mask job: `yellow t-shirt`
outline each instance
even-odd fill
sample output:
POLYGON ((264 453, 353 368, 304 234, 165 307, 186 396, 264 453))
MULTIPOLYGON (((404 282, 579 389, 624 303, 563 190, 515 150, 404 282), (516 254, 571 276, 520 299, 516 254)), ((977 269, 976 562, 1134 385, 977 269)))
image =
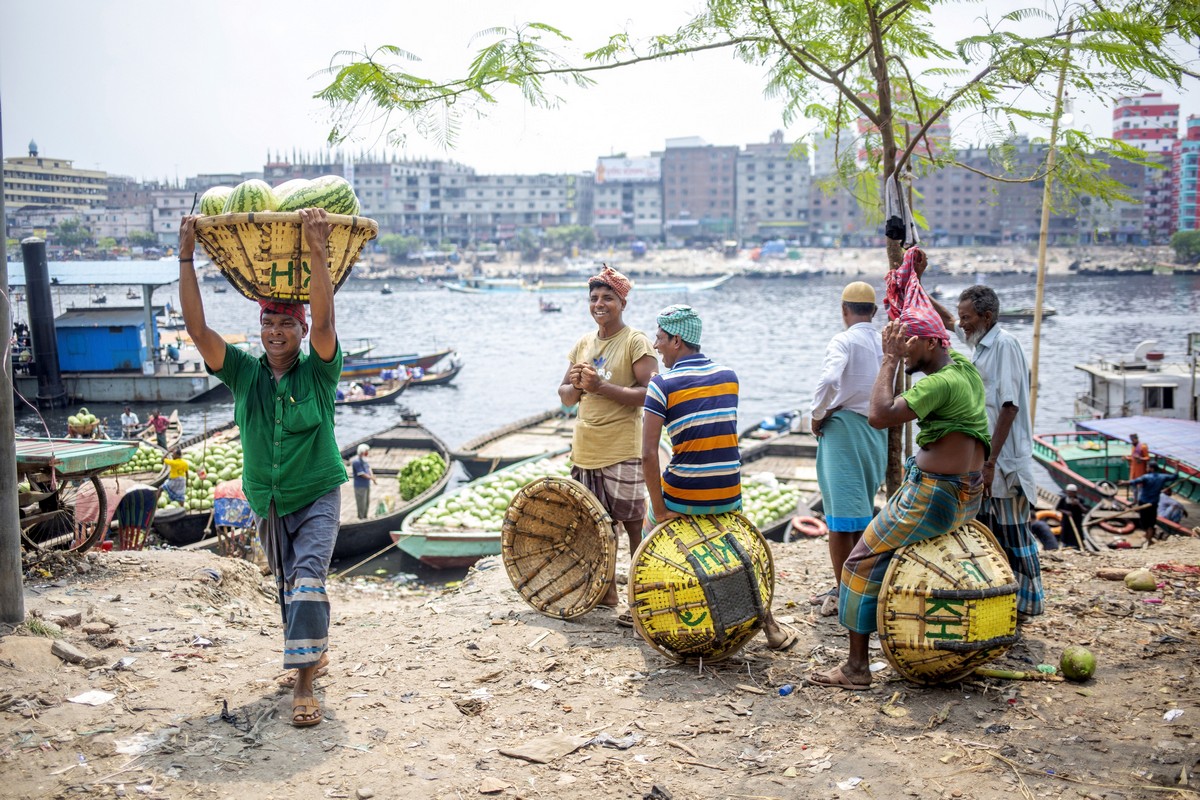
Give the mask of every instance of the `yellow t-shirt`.
MULTIPOLYGON (((612 400, 584 392, 579 404, 578 419, 574 429, 572 451, 572 463, 584 469, 598 469, 641 456, 641 406, 624 406, 612 400)), ((645 334, 628 325, 611 337, 602 340, 596 331, 589 332, 578 341, 568 355, 570 364, 585 363, 591 364, 603 380, 625 388, 638 385, 632 365, 646 355, 656 356, 645 334)))
POLYGON ((169 478, 172 479, 187 476, 189 469, 189 462, 183 459, 178 459, 164 458, 163 462, 169 469, 169 478))

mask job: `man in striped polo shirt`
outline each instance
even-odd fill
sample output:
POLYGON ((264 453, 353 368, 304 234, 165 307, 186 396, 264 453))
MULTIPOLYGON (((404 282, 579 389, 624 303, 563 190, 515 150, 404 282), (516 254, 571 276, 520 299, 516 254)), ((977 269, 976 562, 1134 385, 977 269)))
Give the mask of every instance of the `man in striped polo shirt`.
MULTIPOLYGON (((650 500, 645 532, 673 518, 741 510, 740 457, 737 428, 738 378, 731 369, 714 363, 700 352, 701 319, 691 306, 673 305, 659 312, 653 348, 660 354, 666 371, 653 377, 647 387, 642 435, 643 472, 650 500), (659 442, 664 426, 672 443, 672 458, 660 475, 659 442)), ((796 634, 783 631, 768 612, 764 625, 769 648, 785 650, 796 642, 796 634)))

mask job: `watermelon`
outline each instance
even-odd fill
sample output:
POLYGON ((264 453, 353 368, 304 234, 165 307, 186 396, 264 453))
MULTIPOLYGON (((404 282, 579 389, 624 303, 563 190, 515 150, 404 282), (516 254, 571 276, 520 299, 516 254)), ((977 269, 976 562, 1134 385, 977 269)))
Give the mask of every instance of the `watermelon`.
POLYGON ((245 213, 277 210, 277 203, 271 189, 263 180, 251 179, 240 184, 232 190, 223 209, 223 213, 245 213))
POLYGON ((304 208, 322 208, 331 214, 356 215, 360 212, 360 204, 349 182, 338 176, 322 176, 310 182, 308 186, 291 191, 286 198, 280 200, 278 211, 297 211, 304 208))
POLYGON ((202 215, 209 216, 222 214, 228 198, 233 191, 233 187, 223 186, 214 186, 207 190, 201 197, 199 203, 199 210, 202 215))
POLYGON ((292 179, 274 187, 272 191, 280 207, 278 210, 285 210, 282 207, 290 195, 298 190, 307 188, 311 185, 311 181, 304 179, 292 179))

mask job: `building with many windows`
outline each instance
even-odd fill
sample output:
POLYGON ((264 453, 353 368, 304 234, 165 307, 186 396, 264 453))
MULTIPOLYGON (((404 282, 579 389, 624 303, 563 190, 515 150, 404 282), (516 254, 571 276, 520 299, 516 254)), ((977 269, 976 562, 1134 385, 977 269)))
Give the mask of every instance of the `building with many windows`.
POLYGON ((36 142, 30 141, 28 156, 5 158, 3 165, 3 188, 5 205, 11 209, 29 205, 48 206, 65 206, 79 209, 105 206, 107 197, 107 175, 104 171, 76 169, 71 160, 40 156, 36 142))
POLYGON ((711 146, 697 136, 667 140, 665 150, 657 155, 661 157, 664 222, 664 234, 668 242, 722 241, 736 234, 736 202, 735 183, 738 146, 711 146))
POLYGON ((1164 103, 1162 93, 1148 93, 1138 96, 1120 97, 1113 109, 1113 138, 1139 148, 1155 159, 1157 165, 1145 167, 1140 182, 1140 229, 1145 241, 1152 244, 1166 243, 1175 229, 1171 214, 1172 178, 1172 161, 1175 143, 1178 138, 1179 104, 1164 103))
POLYGON ((594 175, 591 216, 597 238, 602 242, 612 243, 646 239, 661 240, 663 227, 663 215, 661 169, 661 157, 628 158, 621 156, 598 159, 594 175))
POLYGON ((1176 231, 1200 230, 1200 209, 1198 191, 1200 180, 1200 116, 1188 115, 1183 138, 1175 142, 1173 150, 1173 168, 1172 177, 1173 191, 1171 209, 1176 231))
POLYGON ((792 147, 784 142, 783 131, 774 131, 767 143, 749 144, 736 157, 736 206, 737 234, 739 238, 761 241, 778 238, 807 241, 809 237, 809 202, 813 173, 806 153, 792 153, 792 147))

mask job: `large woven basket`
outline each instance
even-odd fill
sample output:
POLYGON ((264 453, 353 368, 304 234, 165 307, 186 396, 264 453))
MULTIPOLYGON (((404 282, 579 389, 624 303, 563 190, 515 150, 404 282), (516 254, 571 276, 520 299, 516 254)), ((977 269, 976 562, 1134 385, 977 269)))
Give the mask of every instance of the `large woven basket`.
POLYGON ((604 595, 615 574, 617 541, 611 518, 591 492, 577 481, 563 477, 545 477, 531 482, 517 492, 506 513, 502 528, 502 555, 506 570, 515 589, 535 610, 552 617, 572 620, 591 610, 604 595))
POLYGON ((900 548, 889 563, 878 600, 877 621, 882 650, 889 663, 905 678, 921 684, 944 683, 960 679, 1006 651, 1016 639, 1016 583, 1009 561, 990 530, 974 519, 953 532, 900 548))
POLYGON ((763 625, 771 605, 774 579, 773 562, 769 545, 749 519, 735 512, 718 515, 676 518, 657 526, 642 542, 634 556, 629 580, 629 601, 636 631, 653 647, 674 661, 697 660, 716 662, 735 654, 763 625))
MULTIPOLYGON (((259 212, 227 214, 201 217, 196 224, 196 238, 223 275, 237 290, 249 299, 272 299, 303 302, 308 301, 309 249, 303 237, 299 212, 259 212)), ((335 291, 345 281, 367 242, 378 234, 378 225, 373 219, 332 214, 327 216, 332 228, 328 242, 328 265, 335 291)))

